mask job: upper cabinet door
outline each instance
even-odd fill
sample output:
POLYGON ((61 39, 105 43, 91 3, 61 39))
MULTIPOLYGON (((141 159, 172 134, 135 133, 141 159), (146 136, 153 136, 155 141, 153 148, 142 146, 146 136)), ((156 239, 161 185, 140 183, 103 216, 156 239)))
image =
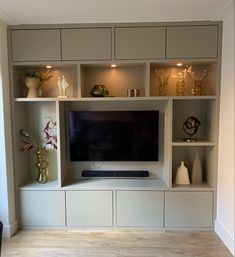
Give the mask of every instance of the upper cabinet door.
POLYGON ((111 28, 80 28, 78 29, 62 29, 62 60, 111 60, 111 28))
POLYGON ((216 58, 218 55, 217 49, 218 45, 218 25, 204 26, 195 26, 177 26, 167 27, 167 37, 166 58, 216 58))
POLYGON ((61 60, 60 32, 60 29, 40 29, 36 30, 32 29, 33 30, 12 30, 11 34, 12 46, 12 61, 41 61, 48 60, 52 61, 57 60, 61 60))
POLYGON ((165 27, 145 27, 133 28, 127 27, 129 28, 115 28, 115 59, 152 59, 165 58, 165 27))

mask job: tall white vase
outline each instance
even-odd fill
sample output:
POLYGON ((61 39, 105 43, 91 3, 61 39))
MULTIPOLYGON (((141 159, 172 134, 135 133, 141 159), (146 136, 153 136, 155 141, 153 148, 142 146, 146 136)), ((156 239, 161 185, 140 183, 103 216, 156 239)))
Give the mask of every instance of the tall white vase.
POLYGON ((175 180, 175 184, 183 185, 187 185, 190 184, 189 176, 187 167, 185 167, 184 162, 185 161, 181 161, 181 165, 177 168, 177 171, 175 180))
POLYGON ((196 153, 194 160, 192 169, 192 173, 191 180, 192 184, 202 184, 203 180, 202 175, 202 169, 201 162, 199 158, 198 153, 196 153))

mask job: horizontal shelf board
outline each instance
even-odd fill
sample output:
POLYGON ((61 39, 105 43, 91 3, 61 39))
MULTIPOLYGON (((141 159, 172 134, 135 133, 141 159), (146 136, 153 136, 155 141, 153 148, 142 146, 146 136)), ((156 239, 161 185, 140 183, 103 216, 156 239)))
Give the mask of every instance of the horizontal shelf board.
POLYGON ((54 101, 58 100, 58 98, 54 98, 50 97, 46 98, 48 97, 40 97, 36 98, 15 98, 15 101, 18 102, 47 102, 54 101))
POLYGON ((19 190, 35 190, 44 191, 48 190, 48 191, 52 190, 51 191, 55 190, 59 190, 62 188, 59 185, 59 184, 58 180, 54 180, 50 181, 46 182, 48 183, 42 184, 41 184, 35 181, 27 184, 23 186, 19 187, 19 190))
POLYGON ((138 178, 134 179, 122 178, 124 179, 118 178, 111 179, 107 178, 94 178, 92 179, 80 179, 69 181, 65 184, 67 185, 63 187, 63 189, 68 190, 111 190, 115 189, 124 190, 163 190, 167 189, 167 187, 165 183, 160 179, 144 179, 142 178, 138 179, 138 178))
POLYGON ((179 185, 173 184, 171 190, 176 191, 185 191, 189 190, 196 191, 212 191, 214 190, 213 187, 206 183, 202 183, 204 184, 199 184, 195 185, 197 184, 183 185, 179 185))
POLYGON ((178 141, 174 141, 173 143, 172 141, 172 146, 215 146, 215 143, 210 141, 200 141, 194 142, 178 141))
POLYGON ((216 99, 216 95, 202 95, 200 96, 172 96, 170 97, 174 100, 199 100, 203 99, 207 100, 208 98, 208 100, 212 99, 212 100, 216 99))
POLYGON ((163 96, 135 97, 121 97, 111 96, 109 97, 72 97, 64 98, 50 97, 46 97, 30 98, 22 97, 15 98, 16 103, 17 102, 35 102, 54 101, 58 101, 62 102, 67 101, 114 101, 141 101, 160 100, 158 101, 165 100, 163 101, 172 100, 203 100, 201 99, 208 100, 212 100, 216 99, 216 96, 167 96, 163 96))

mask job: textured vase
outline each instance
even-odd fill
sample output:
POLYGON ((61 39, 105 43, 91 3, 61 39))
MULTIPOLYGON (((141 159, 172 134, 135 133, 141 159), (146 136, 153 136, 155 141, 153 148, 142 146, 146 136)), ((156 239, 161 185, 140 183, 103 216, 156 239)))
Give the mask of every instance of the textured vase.
POLYGON ((194 80, 194 86, 192 90, 192 95, 194 96, 198 96, 202 95, 202 80, 201 80, 197 79, 199 80, 194 80))
POLYGON ((38 78, 30 77, 26 77, 26 86, 27 86, 29 90, 28 91, 27 97, 30 98, 35 98, 39 96, 39 89, 41 85, 41 83, 39 79, 38 78))
POLYGON ((176 86, 176 95, 179 96, 184 96, 185 94, 185 81, 181 79, 177 81, 176 86))
POLYGON ((184 165, 184 161, 181 161, 181 165, 177 168, 177 171, 175 180, 175 184, 180 185, 186 185, 190 184, 189 176, 187 167, 184 165))
POLYGON ((36 151, 35 150, 37 162, 35 163, 35 167, 38 168, 38 172, 37 181, 38 183, 42 183, 43 184, 48 182, 48 180, 47 169, 49 165, 48 158, 48 153, 45 148, 39 147, 38 147, 36 151))
POLYGON ((194 184, 202 184, 203 180, 202 175, 202 169, 201 162, 199 158, 198 153, 196 153, 193 164, 192 170, 191 183, 194 184))

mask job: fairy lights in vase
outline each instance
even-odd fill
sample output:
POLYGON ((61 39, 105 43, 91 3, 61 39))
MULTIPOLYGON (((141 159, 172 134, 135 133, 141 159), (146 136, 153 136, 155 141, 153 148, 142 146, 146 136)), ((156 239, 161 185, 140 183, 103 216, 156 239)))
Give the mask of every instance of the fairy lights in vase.
POLYGON ((205 68, 201 68, 197 70, 198 71, 193 70, 192 65, 187 65, 186 67, 187 73, 189 73, 194 82, 194 85, 191 92, 193 96, 198 96, 202 95, 203 90, 202 86, 202 82, 204 78, 205 78, 207 74, 207 70, 205 68))
POLYGON ((168 70, 161 69, 157 69, 154 71, 158 74, 157 75, 159 82, 159 96, 167 96, 168 94, 168 82, 169 78, 172 74, 172 71, 170 70, 166 71, 168 70))

